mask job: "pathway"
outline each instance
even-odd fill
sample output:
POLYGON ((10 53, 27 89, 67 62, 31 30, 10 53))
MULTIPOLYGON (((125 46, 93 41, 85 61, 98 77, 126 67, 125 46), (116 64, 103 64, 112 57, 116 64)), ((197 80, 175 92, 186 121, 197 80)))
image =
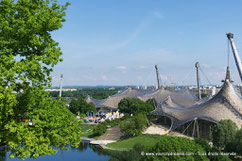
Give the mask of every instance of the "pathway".
POLYGON ((116 126, 112 128, 108 128, 106 133, 98 138, 98 140, 116 140, 116 141, 121 139, 122 135, 122 133, 120 127, 121 126, 116 126))

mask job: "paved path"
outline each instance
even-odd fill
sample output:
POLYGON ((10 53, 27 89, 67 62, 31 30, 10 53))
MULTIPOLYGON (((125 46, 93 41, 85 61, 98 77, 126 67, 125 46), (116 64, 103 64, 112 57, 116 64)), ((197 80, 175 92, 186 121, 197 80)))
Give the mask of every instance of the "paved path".
POLYGON ((95 140, 96 139, 84 137, 81 137, 81 141, 85 141, 90 142, 95 140))
POLYGON ((113 142, 117 142, 114 140, 94 140, 89 143, 99 145, 105 145, 113 142))
POLYGON ((98 140, 120 140, 120 139, 122 135, 122 133, 120 129, 120 126, 116 126, 112 128, 108 128, 106 133, 98 138, 98 140))

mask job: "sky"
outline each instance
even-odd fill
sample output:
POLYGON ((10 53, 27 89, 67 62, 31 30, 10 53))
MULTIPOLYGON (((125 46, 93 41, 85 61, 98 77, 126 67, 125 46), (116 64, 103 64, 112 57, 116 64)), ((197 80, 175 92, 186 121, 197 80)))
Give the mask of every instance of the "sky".
MULTIPOLYGON (((55 66, 52 75, 53 79, 52 83, 55 87, 59 85, 60 74, 64 75, 63 86, 79 85, 77 86, 116 85, 156 85, 155 64, 158 65, 162 84, 191 85, 196 85, 195 64, 198 61, 205 75, 200 71, 202 85, 211 84, 221 85, 221 81, 225 76, 225 69, 227 65, 228 52, 230 56, 229 62, 231 70, 231 75, 236 84, 241 83, 231 50, 227 40, 226 33, 230 32, 234 33, 234 40, 240 57, 242 57, 242 1, 214 0, 204 0, 200 1, 188 0, 171 0, 167 1, 163 0, 68 0, 71 4, 66 11, 66 21, 61 29, 52 33, 53 39, 58 42, 63 53, 62 57, 64 61, 55 66)), ((66 0, 59 0, 60 4, 66 2, 66 0)))

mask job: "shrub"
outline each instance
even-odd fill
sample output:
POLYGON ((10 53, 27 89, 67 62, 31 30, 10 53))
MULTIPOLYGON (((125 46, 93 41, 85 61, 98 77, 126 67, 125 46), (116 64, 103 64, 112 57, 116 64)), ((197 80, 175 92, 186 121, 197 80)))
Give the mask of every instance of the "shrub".
POLYGON ((170 161, 177 160, 209 160, 206 155, 198 155, 198 152, 202 153, 206 153, 206 152, 201 146, 197 144, 192 140, 186 138, 170 136, 162 136, 158 141, 156 145, 152 147, 147 151, 150 153, 165 153, 167 152, 172 153, 170 152, 177 153, 182 153, 186 154, 187 152, 187 155, 169 155, 171 156, 165 155, 156 156, 154 155, 148 156, 144 156, 140 159, 143 160, 147 161, 150 160, 172 160, 170 161), (195 155, 188 155, 189 153, 193 153, 195 155))
POLYGON ((125 121, 121 123, 121 130, 125 135, 129 136, 133 136, 141 134, 141 133, 143 130, 147 125, 147 120, 146 115, 139 113, 129 120, 125 121))
MULTIPOLYGON (((195 138, 194 140, 196 144, 198 144, 205 150, 208 155, 209 151, 210 153, 214 153, 215 152, 220 153, 221 151, 215 147, 212 147, 209 145, 207 140, 200 138, 195 138)), ((208 156, 209 160, 216 161, 230 161, 229 157, 227 156, 225 156, 221 155, 217 156, 210 155, 208 156)))
POLYGON ((102 123, 100 123, 94 128, 93 133, 94 131, 94 135, 99 136, 105 133, 107 128, 107 124, 104 122, 102 123))

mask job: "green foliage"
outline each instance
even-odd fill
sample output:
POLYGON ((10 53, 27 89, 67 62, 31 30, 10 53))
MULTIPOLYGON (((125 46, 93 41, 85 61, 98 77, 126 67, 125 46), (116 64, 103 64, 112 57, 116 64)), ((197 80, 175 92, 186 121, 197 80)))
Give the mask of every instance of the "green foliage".
POLYGON ((94 133, 95 134, 93 135, 100 136, 106 132, 107 127, 107 123, 105 122, 101 122, 103 123, 100 123, 95 127, 93 131, 94 133))
POLYGON ((80 128, 81 126, 81 136, 84 137, 92 138, 94 135, 94 131, 93 133, 94 128, 98 125, 94 124, 81 124, 80 128))
POLYGON ((152 105, 154 109, 157 105, 157 101, 156 103, 155 99, 151 98, 147 100, 146 103, 152 105))
POLYGON ((206 140, 202 138, 195 138, 194 140, 196 144, 199 144, 202 148, 203 146, 203 148, 207 153, 212 151, 210 150, 212 149, 207 140, 206 140))
POLYGON ((108 126, 113 127, 119 125, 121 121, 120 119, 116 119, 112 120, 105 120, 104 122, 100 123, 95 127, 93 131, 94 131, 94 135, 96 136, 100 136, 105 133, 108 126))
POLYGON ((236 151, 233 151, 240 155, 242 155, 242 127, 241 129, 237 131, 233 142, 234 144, 234 150, 236 151))
MULTIPOLYGON (((76 91, 63 91, 62 93, 62 97, 76 97, 74 98, 82 97, 83 99, 87 97, 89 95, 96 99, 103 99, 107 98, 107 97, 115 94, 120 90, 123 88, 116 88, 112 90, 111 90, 107 88, 82 88, 84 89, 79 89, 76 91)), ((54 97, 58 97, 59 93, 58 91, 52 91, 48 93, 50 94, 50 96, 54 97)))
POLYGON ((202 93, 201 96, 201 98, 205 98, 208 97, 208 94, 202 93))
POLYGON ((70 100, 69 99, 65 97, 60 97, 62 98, 58 98, 67 106, 69 104, 70 100))
POLYGON ((236 131, 235 137, 233 138, 232 142, 231 142, 226 145, 225 150, 227 152, 234 152, 238 154, 238 155, 242 155, 242 127, 240 130, 236 131))
POLYGON ((12 119, 9 119, 8 123, 5 124, 2 130, 0 135, 1 143, 9 146, 11 151, 10 157, 14 157, 25 158, 30 156, 35 158, 47 154, 53 154, 56 152, 51 146, 57 145, 61 148, 70 143, 77 148, 81 135, 81 131, 78 120, 72 114, 60 100, 54 100, 48 97, 45 92, 31 89, 32 90, 26 90, 26 92, 18 95, 16 101, 17 99, 18 104, 13 107, 13 112, 12 119), (23 122, 26 118, 32 121, 34 125, 29 125, 29 121, 23 122))
POLYGON ((63 60, 60 57, 62 54, 57 42, 52 39, 51 32, 60 29, 64 21, 65 11, 69 3, 62 6, 58 4, 56 0, 1 0, 0 3, 0 145, 8 145, 10 153, 9 158, 18 157, 24 159, 28 157, 36 158, 46 154, 53 154, 56 152, 52 147, 57 145, 61 148, 70 143, 73 146, 77 146, 80 141, 80 129, 79 122, 59 99, 54 100, 44 92, 44 86, 51 86, 51 78, 50 74, 57 63, 63 60), (28 124, 31 120, 33 124, 28 124))
POLYGON ((79 109, 79 104, 78 100, 74 99, 72 99, 69 105, 69 109, 73 114, 77 114, 80 110, 79 109))
POLYGON ((147 120, 146 115, 145 115, 141 113, 140 113, 136 115, 132 118, 128 120, 122 122, 120 128, 121 126, 121 130, 125 135, 129 136, 133 136, 141 134, 144 128, 147 127, 147 120))
POLYGON ((79 113, 87 114, 88 113, 92 112, 96 112, 96 108, 92 102, 91 103, 87 103, 83 98, 79 97, 78 99, 72 99, 70 103, 69 110, 73 113, 77 115, 79 113))
POLYGON ((218 147, 223 148, 228 144, 232 142, 234 137, 236 133, 237 127, 235 123, 233 121, 229 120, 222 120, 215 126, 214 126, 212 134, 213 136, 213 144, 218 147))
POLYGON ((169 136, 153 135, 149 135, 141 135, 118 141, 107 145, 109 147, 122 150, 130 150, 126 152, 117 152, 108 154, 111 156, 110 160, 137 160, 141 161, 146 160, 171 160, 169 161, 178 160, 200 160, 227 161, 231 160, 226 156, 218 156, 198 155, 198 151, 200 154, 204 154, 207 152, 220 152, 220 151, 209 146, 206 140, 198 138, 199 139, 191 140, 186 138, 180 137, 169 136), (161 152, 185 153, 189 154, 190 153, 194 153, 194 155, 181 156, 153 156, 157 153, 163 153, 161 152), (142 156, 140 152, 149 153, 153 153, 155 154, 150 156, 146 155, 142 156), (128 157, 133 154, 132 159, 128 157))
POLYGON ((106 126, 114 127, 120 124, 121 120, 117 118, 118 119, 110 120, 109 119, 105 120, 105 123, 108 125, 106 126))
POLYGON ((131 149, 133 150, 118 152, 109 152, 109 155, 112 157, 108 160, 111 161, 139 161, 140 156, 140 152, 139 152, 134 149, 131 149))
POLYGON ((146 103, 137 98, 124 98, 119 102, 118 106, 118 110, 119 109, 121 113, 135 114, 138 113, 148 113, 154 110, 154 108, 150 103, 146 103))
POLYGON ((152 155, 146 155, 141 158, 141 160, 147 161, 156 160, 165 160, 169 161, 178 160, 209 160, 206 156, 198 155, 198 152, 203 153, 207 152, 201 147, 201 146, 197 144, 192 140, 185 138, 181 137, 165 136, 161 136, 158 141, 157 139, 157 144, 148 150, 148 153, 161 153, 166 152, 184 153, 194 153, 194 155, 183 155, 185 156, 179 155, 173 155, 169 156, 165 155, 158 156, 152 155))
MULTIPOLYGON (((145 147, 145 149, 144 150, 151 147, 155 145, 159 139, 160 139, 161 135, 155 135, 141 134, 143 135, 133 136, 135 137, 130 137, 126 139, 120 140, 119 141, 108 144, 106 145, 109 147, 122 150, 128 150, 135 149, 135 146, 137 144, 145 147)), ((136 148, 139 149, 137 146, 136 148)))
MULTIPOLYGON (((198 144, 205 150, 207 154, 210 153, 220 153, 221 151, 215 147, 212 147, 208 144, 207 140, 200 138, 195 138, 194 140, 196 144, 198 144)), ((224 155, 212 156, 214 155, 208 155, 207 158, 208 156, 209 160, 216 161, 230 161, 229 157, 224 155)))
POLYGON ((81 119, 82 118, 86 117, 86 114, 80 114, 81 119))

